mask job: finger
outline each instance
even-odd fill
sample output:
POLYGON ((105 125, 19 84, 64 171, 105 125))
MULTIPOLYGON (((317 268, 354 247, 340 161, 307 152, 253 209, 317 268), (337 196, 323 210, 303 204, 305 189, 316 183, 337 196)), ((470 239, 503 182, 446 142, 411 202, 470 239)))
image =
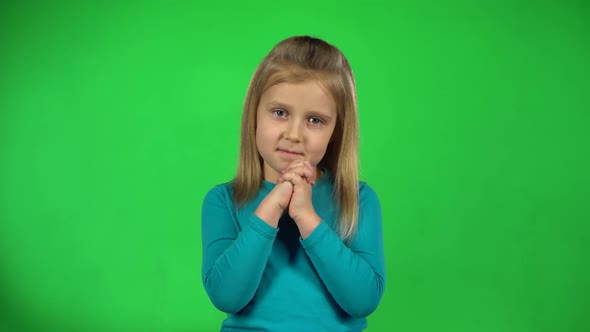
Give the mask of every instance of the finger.
POLYGON ((300 171, 306 167, 302 164, 298 163, 296 164, 290 164, 282 170, 282 174, 295 171, 296 172, 300 173, 302 172, 300 171))
POLYGON ((282 173, 285 173, 294 168, 303 166, 305 165, 303 161, 304 160, 297 160, 290 162, 282 171, 282 173))
POLYGON ((306 175, 311 181, 308 182, 313 183, 311 184, 315 183, 315 179, 317 178, 317 167, 313 166, 308 160, 303 160, 302 163, 304 166, 305 167, 308 169, 309 173, 305 173, 308 175, 306 175))
POLYGON ((287 173, 282 176, 285 180, 290 182, 294 185, 308 184, 306 183, 308 183, 303 177, 298 174, 293 172, 288 172, 290 173, 287 173))
POLYGON ((308 160, 304 160, 302 161, 305 166, 311 170, 313 170, 315 168, 308 160))
POLYGON ((282 171, 282 175, 283 174, 292 170, 298 167, 303 167, 307 168, 310 172, 298 172, 301 176, 305 178, 311 185, 315 184, 315 180, 317 177, 317 167, 313 166, 312 163, 307 160, 302 159, 298 159, 289 163, 282 171))
POLYGON ((293 172, 306 179, 307 182, 312 183, 314 182, 315 178, 314 173, 312 169, 311 170, 307 167, 305 165, 301 164, 301 165, 294 166, 287 169, 283 173, 283 175, 287 173, 293 172))
POLYGON ((303 165, 310 168, 310 169, 313 168, 312 164, 308 160, 302 159, 297 159, 288 164, 288 166, 293 165, 303 165))
POLYGON ((304 188, 303 187, 307 186, 311 186, 310 185, 304 178, 298 177, 294 177, 292 182, 291 182, 293 186, 293 190, 295 193, 296 189, 297 188, 298 188, 297 191, 299 191, 304 188))
POLYGON ((308 168, 311 175, 311 180, 312 178, 311 184, 315 184, 315 179, 316 179, 318 174, 317 173, 317 167, 313 166, 309 161, 305 161, 305 164, 307 168, 308 168))

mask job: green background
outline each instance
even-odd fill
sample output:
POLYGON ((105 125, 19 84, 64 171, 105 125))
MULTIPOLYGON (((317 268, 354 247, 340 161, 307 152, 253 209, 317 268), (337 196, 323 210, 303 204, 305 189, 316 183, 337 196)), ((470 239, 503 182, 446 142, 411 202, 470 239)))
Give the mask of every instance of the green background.
POLYGON ((43 2, 0 5, 0 331, 216 331, 225 315, 211 305, 201 284, 200 209, 206 190, 233 177, 237 163, 241 109, 249 80, 259 61, 277 42, 292 35, 309 34, 328 40, 348 56, 357 78, 361 137, 361 175, 377 192, 382 203, 388 286, 380 306, 369 318, 369 331, 590 331, 590 208, 590 134, 590 7, 588 1, 456 1, 360 2, 322 1, 239 3, 178 2, 146 3, 139 1, 94 4, 43 2))

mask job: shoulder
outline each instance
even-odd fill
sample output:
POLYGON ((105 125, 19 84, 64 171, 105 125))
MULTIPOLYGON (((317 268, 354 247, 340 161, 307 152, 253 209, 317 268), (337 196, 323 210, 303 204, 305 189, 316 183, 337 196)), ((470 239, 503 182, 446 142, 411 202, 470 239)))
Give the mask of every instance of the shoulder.
POLYGON ((234 181, 216 185, 212 188, 206 193, 204 201, 206 202, 217 201, 222 201, 231 202, 233 199, 234 185, 234 181))
POLYGON ((373 188, 367 183, 363 181, 359 181, 359 198, 361 199, 365 198, 366 199, 373 199, 377 200, 378 199, 377 194, 373 188))
POLYGON ((360 181, 359 184, 359 211, 370 210, 381 210, 381 205, 378 196, 376 192, 370 185, 365 182, 360 181))

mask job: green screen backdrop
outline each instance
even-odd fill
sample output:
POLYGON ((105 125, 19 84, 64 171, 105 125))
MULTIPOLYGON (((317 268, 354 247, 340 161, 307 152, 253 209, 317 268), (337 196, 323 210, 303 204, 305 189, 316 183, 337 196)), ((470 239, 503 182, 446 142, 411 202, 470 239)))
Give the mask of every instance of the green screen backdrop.
POLYGON ((346 53, 356 74, 361 132, 361 177, 377 191, 382 205, 388 283, 380 306, 369 318, 369 331, 495 331, 499 332, 590 331, 590 208, 590 134, 590 9, 588 1, 398 1, 202 2, 68 2, 3 2, 0 6, 0 331, 218 331, 224 315, 212 306, 201 284, 200 211, 206 190, 233 177, 237 163, 241 109, 250 77, 263 56, 280 40, 293 35, 308 34, 326 39, 346 53))

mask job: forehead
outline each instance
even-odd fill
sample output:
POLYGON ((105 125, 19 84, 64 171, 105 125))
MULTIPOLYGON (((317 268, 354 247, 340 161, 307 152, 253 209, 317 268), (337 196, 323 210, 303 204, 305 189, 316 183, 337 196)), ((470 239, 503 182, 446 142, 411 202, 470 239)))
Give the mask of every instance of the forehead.
POLYGON ((274 104, 288 105, 294 108, 306 111, 311 110, 325 112, 331 115, 336 115, 336 103, 331 93, 327 90, 323 84, 317 80, 307 80, 300 82, 283 82, 275 84, 270 87, 261 95, 260 106, 266 106, 274 104))

